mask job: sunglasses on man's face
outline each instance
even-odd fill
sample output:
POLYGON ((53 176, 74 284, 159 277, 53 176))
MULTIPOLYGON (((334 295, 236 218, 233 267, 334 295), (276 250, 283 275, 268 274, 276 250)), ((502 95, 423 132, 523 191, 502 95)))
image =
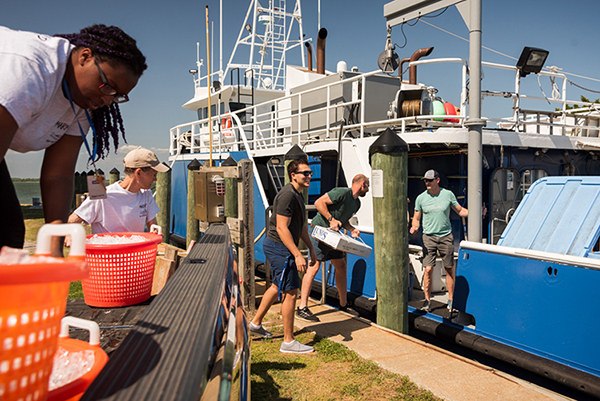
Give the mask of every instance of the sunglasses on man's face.
POLYGON ((294 174, 302 174, 306 177, 312 176, 313 175, 313 171, 309 170, 304 170, 306 171, 298 171, 294 174))
POLYGON ((432 182, 435 180, 433 179, 424 179, 425 182, 432 182))

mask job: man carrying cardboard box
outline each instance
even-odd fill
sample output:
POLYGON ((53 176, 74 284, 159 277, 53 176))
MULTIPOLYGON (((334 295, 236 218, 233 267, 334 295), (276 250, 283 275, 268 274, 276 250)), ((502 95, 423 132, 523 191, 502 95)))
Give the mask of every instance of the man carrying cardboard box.
POLYGON ((311 322, 318 322, 319 318, 312 313, 307 306, 308 299, 314 278, 319 269, 321 262, 331 261, 334 266, 336 285, 338 289, 340 309, 354 316, 360 315, 348 305, 347 296, 347 270, 344 252, 336 250, 312 237, 313 226, 328 227, 337 231, 343 228, 351 232, 352 237, 358 238, 360 234, 359 230, 349 224, 349 220, 359 209, 361 205, 359 197, 364 197, 369 190, 369 178, 362 174, 358 174, 353 178, 351 188, 335 188, 317 199, 315 203, 318 213, 313 219, 310 227, 311 241, 315 250, 318 262, 313 266, 309 266, 302 280, 300 305, 297 309, 296 316, 300 319, 311 322))

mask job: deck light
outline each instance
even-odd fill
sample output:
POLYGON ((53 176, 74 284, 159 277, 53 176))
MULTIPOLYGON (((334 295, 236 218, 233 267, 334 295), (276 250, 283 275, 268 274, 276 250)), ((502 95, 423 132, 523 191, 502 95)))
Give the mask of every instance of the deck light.
POLYGON ((537 48, 528 47, 524 47, 516 66, 520 73, 520 76, 523 77, 530 73, 534 73, 536 74, 540 72, 548 56, 549 52, 545 50, 537 48))

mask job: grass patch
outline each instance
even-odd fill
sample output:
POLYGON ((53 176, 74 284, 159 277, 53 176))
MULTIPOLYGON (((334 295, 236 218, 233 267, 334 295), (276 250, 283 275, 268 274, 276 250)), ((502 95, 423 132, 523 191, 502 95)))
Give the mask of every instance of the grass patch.
POLYGON ((415 401, 428 400, 440 400, 430 392, 420 388, 410 381, 408 377, 391 373, 381 368, 373 362, 362 358, 341 344, 317 336, 313 333, 301 331, 296 333, 296 339, 302 343, 315 346, 315 353, 301 355, 280 353, 279 348, 283 339, 282 320, 280 315, 270 314, 265 318, 263 323, 273 334, 273 339, 259 339, 253 337, 251 345, 251 398, 257 400, 304 400, 308 401, 353 400, 410 400, 415 401))
MULTIPOLYGON (((39 230, 44 223, 43 212, 42 217, 30 218, 25 218, 25 241, 31 241, 36 242, 37 234, 39 230)), ((36 213, 39 209, 36 209, 36 213)))
POLYGON ((43 209, 41 207, 39 208, 34 208, 31 206, 25 205, 21 205, 21 209, 23 214, 24 220, 35 219, 43 219, 44 217, 43 209))
POLYGON ((68 295, 68 299, 82 299, 84 298, 81 281, 70 282, 69 294, 68 295))

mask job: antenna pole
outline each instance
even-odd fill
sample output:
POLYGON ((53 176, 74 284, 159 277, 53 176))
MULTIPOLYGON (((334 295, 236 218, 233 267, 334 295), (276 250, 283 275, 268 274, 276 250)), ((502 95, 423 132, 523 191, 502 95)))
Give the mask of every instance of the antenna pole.
POLYGON ((219 75, 220 77, 220 81, 223 85, 224 81, 223 72, 223 28, 222 30, 223 24, 223 2, 224 1, 220 0, 220 23, 219 27, 220 33, 220 47, 219 51, 220 63, 220 71, 219 75))
POLYGON ((206 9, 206 29, 207 51, 207 68, 208 72, 207 74, 208 82, 207 86, 208 94, 208 103, 209 135, 209 167, 213 167, 212 148, 212 126, 211 107, 212 109, 211 100, 211 71, 210 64, 211 66, 210 51, 210 44, 209 21, 209 8, 207 4, 206 9))

